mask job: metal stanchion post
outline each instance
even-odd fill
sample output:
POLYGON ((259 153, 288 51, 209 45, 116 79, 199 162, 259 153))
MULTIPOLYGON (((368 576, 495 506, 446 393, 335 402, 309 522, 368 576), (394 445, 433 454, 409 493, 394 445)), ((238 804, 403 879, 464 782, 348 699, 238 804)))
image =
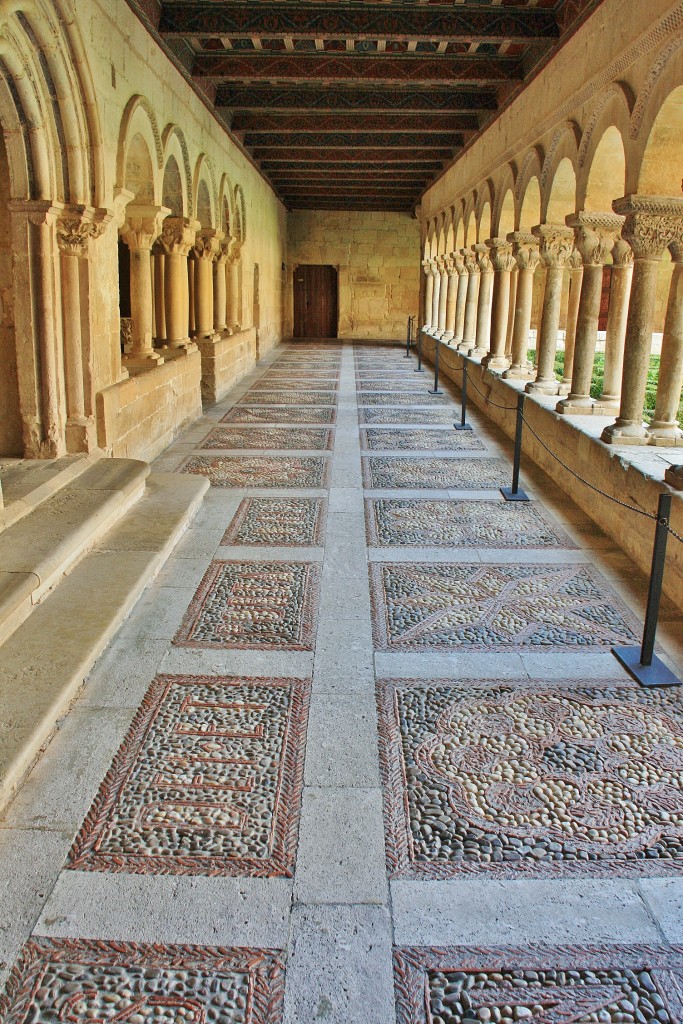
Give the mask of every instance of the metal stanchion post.
POLYGON ((412 317, 409 317, 407 325, 406 348, 406 353, 404 358, 410 358, 410 348, 412 329, 412 317))
POLYGON ((418 363, 417 368, 413 371, 420 373, 424 372, 422 365, 422 329, 418 329, 418 340, 417 344, 418 354, 418 363))
POLYGON ((513 475, 511 488, 501 488, 500 490, 502 495, 506 501, 528 501, 530 500, 524 491, 519 488, 519 477, 521 457, 523 426, 523 413, 526 394, 523 392, 518 393, 516 423, 515 447, 514 454, 513 475))
POLYGON ((654 648, 662 590, 672 495, 661 492, 659 499, 647 607, 641 646, 621 646, 612 648, 612 652, 625 669, 643 686, 650 688, 681 685, 681 681, 654 653, 654 648))
POLYGON ((428 393, 435 396, 442 395, 443 393, 439 388, 439 342, 438 338, 435 338, 435 347, 434 370, 434 385, 433 389, 429 389, 428 393))
POLYGON ((463 374, 461 394, 461 420, 460 424, 454 423, 454 429, 460 431, 472 431, 472 426, 466 422, 467 406, 467 384, 468 376, 467 361, 463 356, 463 374))

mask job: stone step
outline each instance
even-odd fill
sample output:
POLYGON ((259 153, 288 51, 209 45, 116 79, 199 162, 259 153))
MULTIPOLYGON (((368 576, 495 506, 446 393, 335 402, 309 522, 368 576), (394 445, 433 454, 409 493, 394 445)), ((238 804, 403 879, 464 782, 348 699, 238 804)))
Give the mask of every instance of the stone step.
POLYGON ((30 512, 0 534, 0 644, 4 642, 44 597, 88 552, 142 495, 150 469, 147 463, 135 460, 101 459, 91 464, 54 493, 47 497, 30 512))
POLYGON ((0 458, 0 485, 3 501, 0 507, 0 533, 34 510, 37 506, 87 470, 105 456, 99 451, 90 455, 74 455, 52 460, 32 460, 0 458))
POLYGON ((0 808, 6 805, 77 695, 92 666, 133 607, 149 582, 156 576, 199 507, 210 482, 198 476, 155 473, 148 477, 144 495, 14 632, 0 649, 0 808))

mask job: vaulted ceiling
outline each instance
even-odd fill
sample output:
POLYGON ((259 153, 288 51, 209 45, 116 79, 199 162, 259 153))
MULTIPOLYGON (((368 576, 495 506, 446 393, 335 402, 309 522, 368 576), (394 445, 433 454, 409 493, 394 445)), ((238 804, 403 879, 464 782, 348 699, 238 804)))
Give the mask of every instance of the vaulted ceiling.
POLYGON ((240 145, 249 153, 289 209, 413 210, 422 192, 489 123, 602 0, 276 0, 127 0, 240 145))

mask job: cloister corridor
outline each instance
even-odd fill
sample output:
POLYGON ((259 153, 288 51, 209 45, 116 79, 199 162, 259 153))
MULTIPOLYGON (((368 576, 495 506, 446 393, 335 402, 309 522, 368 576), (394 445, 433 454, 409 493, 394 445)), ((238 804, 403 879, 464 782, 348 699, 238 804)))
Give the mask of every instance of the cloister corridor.
MULTIPOLYGON (((638 688, 609 652, 611 644, 638 642, 647 583, 621 551, 532 463, 522 468, 529 504, 504 502, 497 488, 511 479, 509 439, 473 408, 471 432, 455 432, 460 404, 447 381, 443 397, 428 394, 432 381, 399 346, 292 343, 275 351, 157 458, 154 472, 208 476, 212 487, 174 552, 94 667, 81 694, 0 823, 0 880, 0 941, 1 977, 31 935, 11 997, 16 1008, 29 998, 36 1020, 51 1020, 56 997, 64 1020, 204 1020, 300 1024, 437 1024, 464 1021, 679 1021, 683 893, 676 869, 681 857, 680 781, 683 729, 679 691, 638 688)), ((665 601, 658 648, 678 673, 683 670, 681 615, 665 601)))

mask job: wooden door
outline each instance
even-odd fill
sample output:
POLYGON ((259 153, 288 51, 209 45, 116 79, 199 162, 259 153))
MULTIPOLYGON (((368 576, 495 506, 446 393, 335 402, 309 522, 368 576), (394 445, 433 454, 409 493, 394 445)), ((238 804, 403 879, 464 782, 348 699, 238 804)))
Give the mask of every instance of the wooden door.
POLYGON ((337 271, 335 267, 327 265, 301 265, 295 268, 294 277, 294 338, 337 338, 337 271))
POLYGON ((607 326, 610 302, 612 268, 609 266, 604 266, 603 272, 601 298, 598 327, 598 331, 605 331, 607 326))

